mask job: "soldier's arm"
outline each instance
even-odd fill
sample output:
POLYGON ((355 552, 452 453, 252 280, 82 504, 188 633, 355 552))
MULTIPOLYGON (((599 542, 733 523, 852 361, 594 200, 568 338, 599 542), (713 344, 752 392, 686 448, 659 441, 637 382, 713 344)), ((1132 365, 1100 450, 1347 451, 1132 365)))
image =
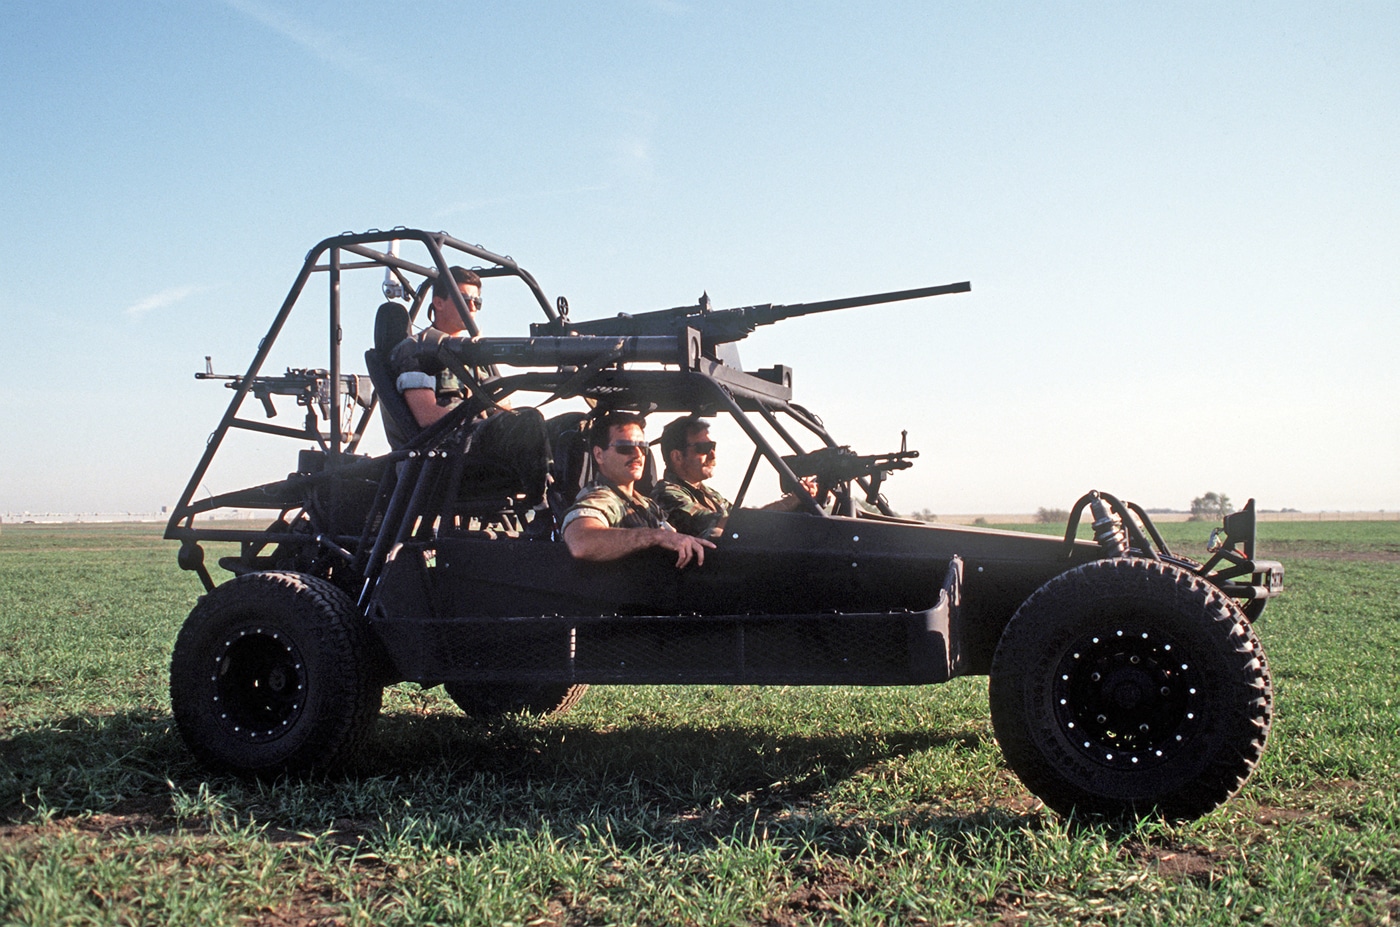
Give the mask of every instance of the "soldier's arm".
POLYGON ((438 406, 435 390, 427 388, 410 388, 402 391, 402 395, 417 424, 422 427, 428 427, 442 418, 452 410, 451 406, 438 406))
POLYGON ((437 422, 451 410, 451 406, 439 406, 437 402, 436 380, 430 373, 416 369, 401 369, 406 359, 413 359, 413 355, 404 353, 403 348, 414 344, 411 339, 397 347, 391 357, 391 364, 399 367, 400 371, 396 377, 396 386, 418 425, 425 428, 437 422))
POLYGON ((578 559, 601 562, 619 559, 635 552, 652 547, 675 551, 677 555, 676 567, 681 568, 693 561, 698 565, 703 563, 705 549, 715 547, 711 542, 663 528, 610 528, 601 518, 581 517, 573 520, 565 528, 563 538, 572 556, 578 559))
MULTIPOLYGON (((762 510, 775 511, 795 511, 802 507, 805 500, 798 493, 788 492, 777 500, 762 506, 762 510)), ((799 480, 807 494, 815 499, 818 491, 816 479, 810 477, 804 477, 799 480)), ((825 505, 826 497, 818 501, 818 505, 825 505)))

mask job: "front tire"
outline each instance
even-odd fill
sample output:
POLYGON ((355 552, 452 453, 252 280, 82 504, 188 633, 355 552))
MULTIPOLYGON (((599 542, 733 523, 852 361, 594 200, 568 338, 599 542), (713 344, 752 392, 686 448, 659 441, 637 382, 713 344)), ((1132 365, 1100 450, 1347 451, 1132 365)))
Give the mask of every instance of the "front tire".
POLYGON ((1026 600, 1006 627, 993 659, 990 687, 992 721, 1007 763, 1036 795, 1055 811, 1119 818, 1155 815, 1170 819, 1194 819, 1218 806, 1238 790, 1262 757, 1272 717, 1272 689, 1264 652, 1241 608, 1207 581, 1170 564, 1146 559, 1126 558, 1096 561, 1053 578, 1026 600))
POLYGON ((343 765, 367 735, 381 707, 382 689, 376 678, 371 642, 360 615, 347 595, 327 580, 299 573, 255 572, 236 577, 201 598, 179 633, 172 658, 170 690, 173 716, 182 738, 198 760, 209 768, 251 775, 327 771, 343 765))

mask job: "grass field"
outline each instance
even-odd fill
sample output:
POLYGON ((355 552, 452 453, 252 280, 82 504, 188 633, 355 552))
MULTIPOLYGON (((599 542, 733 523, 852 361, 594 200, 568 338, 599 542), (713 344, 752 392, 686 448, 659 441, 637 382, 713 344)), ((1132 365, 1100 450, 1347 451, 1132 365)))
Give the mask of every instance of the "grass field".
MULTIPOLYGON (((335 781, 256 784, 208 776, 190 760, 171 725, 166 690, 170 645, 200 590, 153 525, 5 526, 0 534, 0 924, 762 924, 829 923, 1382 924, 1400 919, 1400 523, 1262 523, 1260 553, 1286 562, 1288 589, 1257 624, 1273 670, 1277 712, 1266 760, 1238 797, 1198 822, 1128 828, 1070 824, 1045 810, 1004 767, 990 728, 984 677, 927 688, 593 688, 573 713, 489 728, 463 718, 438 689, 391 688, 376 734, 352 775, 335 781)), ((1198 553, 1209 526, 1164 524, 1169 543, 1198 553)))

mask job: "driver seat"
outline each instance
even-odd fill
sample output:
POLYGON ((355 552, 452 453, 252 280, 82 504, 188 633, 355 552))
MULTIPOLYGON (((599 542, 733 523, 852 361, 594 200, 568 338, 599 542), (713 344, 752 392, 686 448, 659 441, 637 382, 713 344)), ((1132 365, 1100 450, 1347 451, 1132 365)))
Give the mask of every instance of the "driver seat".
POLYGON ((376 313, 374 332, 374 347, 365 352, 366 369, 372 381, 382 414, 383 427, 391 449, 397 450, 405 446, 422 431, 396 385, 396 378, 389 363, 390 352, 400 343, 413 335, 408 309, 400 303, 390 301, 381 304, 376 313))

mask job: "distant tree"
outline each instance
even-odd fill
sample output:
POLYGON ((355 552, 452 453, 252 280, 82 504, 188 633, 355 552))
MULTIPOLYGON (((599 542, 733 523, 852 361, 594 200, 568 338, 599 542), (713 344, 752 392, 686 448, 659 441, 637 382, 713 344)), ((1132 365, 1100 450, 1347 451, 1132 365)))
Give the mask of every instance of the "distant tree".
POLYGON ((1222 493, 1208 492, 1203 495, 1194 499, 1191 504, 1191 520, 1221 520, 1225 516, 1231 514, 1234 510, 1228 496, 1222 493))
POLYGON ((1036 519, 1037 523, 1046 524, 1060 524, 1067 523, 1069 518, 1069 513, 1065 510, 1057 508, 1050 508, 1040 507, 1036 513, 1036 519))

